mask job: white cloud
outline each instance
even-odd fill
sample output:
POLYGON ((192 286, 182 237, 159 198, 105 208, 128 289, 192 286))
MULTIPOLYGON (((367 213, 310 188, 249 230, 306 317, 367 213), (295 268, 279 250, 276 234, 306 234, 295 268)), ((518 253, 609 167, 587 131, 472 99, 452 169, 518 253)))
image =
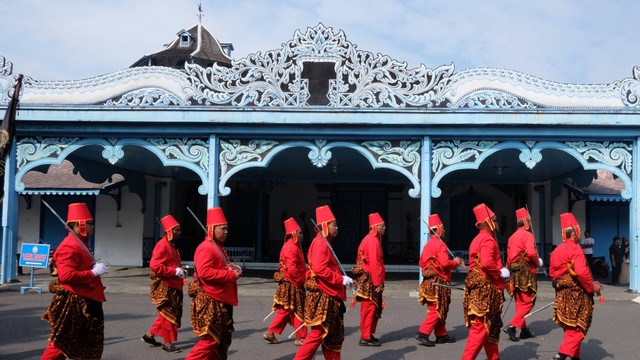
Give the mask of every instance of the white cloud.
MULTIPOLYGON (((454 62, 457 70, 485 66, 512 69, 554 81, 585 83, 607 83, 631 76, 633 65, 640 65, 640 41, 635 18, 640 5, 633 2, 602 2, 594 0, 500 0, 485 2, 466 0, 407 1, 397 0, 312 0, 308 1, 262 0, 210 1, 203 1, 203 24, 222 42, 233 42, 236 49, 233 57, 241 57, 251 53, 279 48, 281 44, 291 39, 296 29, 304 30, 321 22, 337 30, 343 30, 349 40, 357 44, 359 49, 384 54, 415 67, 422 63, 432 68, 454 62)), ((68 0, 62 1, 28 0, 16 1, 0 0, 0 54, 14 64, 14 72, 22 72, 37 79, 75 79, 99 75, 125 68, 145 54, 158 51, 175 37, 176 33, 195 24, 198 0, 168 0, 126 1, 68 0)))

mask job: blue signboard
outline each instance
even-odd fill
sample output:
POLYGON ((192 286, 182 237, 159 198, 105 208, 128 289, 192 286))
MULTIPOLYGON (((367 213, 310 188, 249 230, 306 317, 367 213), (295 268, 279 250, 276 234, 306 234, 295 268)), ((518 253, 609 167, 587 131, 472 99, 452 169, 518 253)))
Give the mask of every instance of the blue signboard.
POLYGON ((46 268, 48 265, 50 244, 23 243, 21 247, 21 254, 19 262, 19 266, 25 267, 46 268))

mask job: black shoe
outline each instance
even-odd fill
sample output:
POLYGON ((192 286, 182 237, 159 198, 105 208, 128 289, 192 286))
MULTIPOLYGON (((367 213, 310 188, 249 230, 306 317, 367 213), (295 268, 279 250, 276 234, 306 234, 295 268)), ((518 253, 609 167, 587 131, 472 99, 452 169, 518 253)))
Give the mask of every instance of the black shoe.
POLYGON ((534 335, 528 328, 523 328, 520 333, 520 339, 524 339, 533 338, 535 337, 535 333, 534 335))
POLYGON ((380 346, 380 342, 379 341, 369 340, 362 339, 359 341, 359 345, 362 346, 380 346))
POLYGON ((550 360, 566 360, 568 356, 569 355, 558 353, 550 360))
POLYGON ((435 341, 431 341, 428 336, 421 333, 418 333, 415 337, 415 339, 419 341, 421 345, 428 347, 433 347, 436 345, 435 341))
POLYGON ((443 335, 445 336, 436 337, 436 341, 435 342, 436 344, 453 343, 456 341, 455 337, 454 337, 447 335, 443 335))
POLYGON ((178 353, 182 351, 182 350, 176 347, 172 344, 169 344, 168 347, 165 343, 163 346, 162 344, 162 349, 167 352, 174 353, 178 353))
POLYGON ((141 336, 141 340, 146 343, 150 346, 153 347, 157 347, 162 345, 161 343, 157 341, 152 337, 150 337, 145 334, 142 338, 141 336))
POLYGON ((379 342, 381 341, 372 334, 370 336, 370 340, 377 342, 379 342))
POLYGON ((516 329, 514 326, 510 325, 509 325, 502 330, 508 335, 510 340, 516 342, 520 341, 516 335, 516 329))

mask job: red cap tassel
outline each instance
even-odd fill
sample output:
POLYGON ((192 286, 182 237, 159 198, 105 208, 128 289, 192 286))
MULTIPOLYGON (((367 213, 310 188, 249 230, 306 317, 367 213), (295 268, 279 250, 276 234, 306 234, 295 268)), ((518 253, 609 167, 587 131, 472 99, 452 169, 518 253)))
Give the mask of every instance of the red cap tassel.
POLYGON ((349 306, 350 307, 352 308, 355 307, 356 300, 356 296, 354 295, 351 300, 349 306))

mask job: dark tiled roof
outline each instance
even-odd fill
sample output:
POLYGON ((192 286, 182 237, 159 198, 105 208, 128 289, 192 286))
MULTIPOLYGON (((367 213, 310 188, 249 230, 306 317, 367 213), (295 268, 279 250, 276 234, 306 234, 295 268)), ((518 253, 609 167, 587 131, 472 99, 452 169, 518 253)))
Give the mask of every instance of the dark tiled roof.
MULTIPOLYGON (((174 40, 168 45, 166 49, 160 51, 143 57, 134 63, 131 67, 142 66, 147 64, 149 58, 159 59, 164 58, 182 58, 186 61, 192 58, 204 60, 202 62, 216 62, 229 65, 232 61, 223 50, 220 44, 205 27, 200 24, 193 25, 193 27, 186 31, 192 36, 194 40, 188 47, 180 47, 180 31, 174 40)), ((160 60, 155 63, 161 63, 160 60)))
POLYGON ((110 184, 121 182, 125 180, 123 176, 119 174, 115 174, 111 177, 111 181, 107 181, 100 183, 94 183, 87 181, 78 173, 74 174, 73 170, 75 165, 65 159, 61 165, 51 165, 45 174, 38 171, 29 171, 23 176, 23 180, 26 190, 51 189, 68 190, 99 190, 110 184))

